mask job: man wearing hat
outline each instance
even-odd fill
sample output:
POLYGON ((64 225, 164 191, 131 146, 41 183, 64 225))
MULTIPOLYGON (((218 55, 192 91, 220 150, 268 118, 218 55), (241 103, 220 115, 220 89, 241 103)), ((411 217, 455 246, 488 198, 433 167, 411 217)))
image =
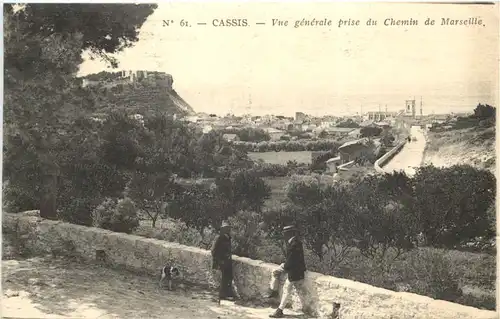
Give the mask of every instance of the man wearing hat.
POLYGON ((293 287, 295 289, 300 299, 303 308, 307 308, 307 291, 304 280, 306 268, 302 243, 298 237, 298 230, 293 226, 287 226, 283 228, 284 237, 286 244, 286 260, 277 270, 273 271, 269 297, 271 298, 278 296, 278 292, 279 278, 283 272, 286 272, 288 277, 283 287, 283 292, 280 304, 274 313, 269 316, 272 318, 280 318, 284 317, 283 311, 290 299, 293 287))
POLYGON ((219 291, 219 302, 224 299, 229 300, 235 299, 237 297, 237 290, 233 278, 232 261, 230 227, 229 223, 223 222, 221 226, 220 233, 217 237, 211 249, 212 259, 212 270, 219 272, 220 270, 219 291))

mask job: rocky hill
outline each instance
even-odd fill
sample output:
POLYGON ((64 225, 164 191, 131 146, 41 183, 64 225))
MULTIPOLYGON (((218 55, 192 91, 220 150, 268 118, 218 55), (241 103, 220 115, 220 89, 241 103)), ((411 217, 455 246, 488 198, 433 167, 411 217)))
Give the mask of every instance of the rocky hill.
POLYGON ((87 75, 80 78, 82 86, 94 92, 97 102, 97 108, 102 111, 110 109, 120 109, 132 113, 144 114, 150 112, 159 112, 171 114, 176 114, 180 116, 190 115, 195 113, 193 109, 173 88, 173 77, 169 74, 161 72, 147 71, 132 71, 108 72, 103 71, 99 73, 87 75))
POLYGON ((495 126, 486 128, 477 127, 460 129, 456 129, 440 132, 427 132, 427 144, 424 155, 424 164, 432 164, 435 166, 451 166, 457 164, 468 164, 475 167, 489 170, 495 174, 496 172, 495 166, 496 160, 495 146, 496 142, 495 135, 495 126))

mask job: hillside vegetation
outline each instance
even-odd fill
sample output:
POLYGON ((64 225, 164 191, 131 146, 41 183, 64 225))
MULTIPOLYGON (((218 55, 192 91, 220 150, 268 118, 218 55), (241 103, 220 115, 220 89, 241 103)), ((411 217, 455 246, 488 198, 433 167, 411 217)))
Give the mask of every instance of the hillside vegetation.
MULTIPOLYGON (((495 164, 495 108, 492 108, 492 114, 486 118, 473 115, 467 118, 459 119, 451 128, 444 130, 438 128, 434 129, 427 133, 427 144, 424 155, 424 164, 431 164, 438 167, 447 167, 458 164, 467 164, 480 169, 487 169, 496 175, 495 164)), ((476 107, 475 113, 478 112, 476 107)))

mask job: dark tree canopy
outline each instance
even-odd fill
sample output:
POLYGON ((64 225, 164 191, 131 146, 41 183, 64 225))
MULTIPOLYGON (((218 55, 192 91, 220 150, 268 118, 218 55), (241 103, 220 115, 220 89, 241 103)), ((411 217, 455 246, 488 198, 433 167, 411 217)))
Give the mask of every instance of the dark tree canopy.
POLYGON ((496 108, 487 104, 483 105, 484 104, 478 104, 476 108, 474 110, 474 116, 478 118, 486 118, 495 117, 496 113, 496 108))
POLYGON ((56 198, 63 207, 66 198, 85 197, 82 201, 70 200, 84 210, 94 201, 87 190, 68 187, 88 184, 94 171, 113 173, 108 169, 89 169, 90 166, 102 167, 90 155, 87 164, 78 154, 93 154, 94 147, 88 141, 97 138, 93 127, 81 120, 92 111, 96 98, 78 87, 75 76, 82 61, 82 53, 86 50, 116 66, 116 61, 110 56, 137 41, 139 29, 157 5, 111 4, 5 4, 4 9, 4 128, 4 141, 5 179, 9 181, 11 199, 18 203, 28 202, 40 208, 42 217, 53 218, 56 212, 56 198), (74 174, 71 163, 78 164, 80 174, 74 174), (33 200, 27 201, 16 194, 21 191, 33 200), (86 175, 85 180, 75 181, 73 177, 86 175), (27 167, 31 167, 32 172, 27 172, 27 167), (84 149, 83 145, 91 146, 84 149))
POLYGON ((24 55, 14 51, 6 52, 5 59, 5 65, 15 64, 22 68, 31 59, 37 59, 37 52, 42 49, 34 45, 37 38, 47 38, 58 33, 64 37, 74 34, 81 34, 82 45, 81 50, 89 50, 95 55, 105 59, 116 65, 116 61, 105 55, 111 54, 130 46, 138 40, 139 29, 156 8, 157 4, 56 4, 34 3, 25 5, 24 10, 14 11, 15 4, 4 4, 4 19, 8 17, 15 20, 16 31, 23 35, 21 39, 16 39, 27 42, 24 48, 30 50, 24 55))

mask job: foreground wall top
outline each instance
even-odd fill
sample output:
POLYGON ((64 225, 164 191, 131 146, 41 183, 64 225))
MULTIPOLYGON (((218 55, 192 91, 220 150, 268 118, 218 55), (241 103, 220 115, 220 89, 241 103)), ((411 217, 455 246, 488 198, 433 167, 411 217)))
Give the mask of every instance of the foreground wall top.
MULTIPOLYGON (((149 273, 156 276, 160 268, 167 262, 174 262, 180 265, 187 278, 199 284, 210 285, 208 280, 211 264, 210 252, 202 249, 153 239, 113 232, 101 229, 70 224, 58 221, 43 220, 33 212, 17 214, 3 214, 2 228, 4 232, 15 232, 26 247, 38 252, 49 252, 60 247, 67 247, 69 242, 75 253, 86 260, 95 260, 97 250, 104 250, 107 261, 112 264, 124 266, 132 270, 149 273)), ((308 271, 306 278, 307 285, 316 315, 322 318, 331 318, 334 303, 341 303, 341 319, 358 318, 379 318, 466 319, 493 319, 498 317, 496 312, 483 310, 409 293, 396 292, 349 280, 332 277, 308 271)), ((243 298, 251 299, 262 299, 267 291, 271 272, 277 265, 241 257, 234 256, 234 269, 236 283, 243 298)), ((294 295, 292 307, 300 309, 300 301, 294 295)))

